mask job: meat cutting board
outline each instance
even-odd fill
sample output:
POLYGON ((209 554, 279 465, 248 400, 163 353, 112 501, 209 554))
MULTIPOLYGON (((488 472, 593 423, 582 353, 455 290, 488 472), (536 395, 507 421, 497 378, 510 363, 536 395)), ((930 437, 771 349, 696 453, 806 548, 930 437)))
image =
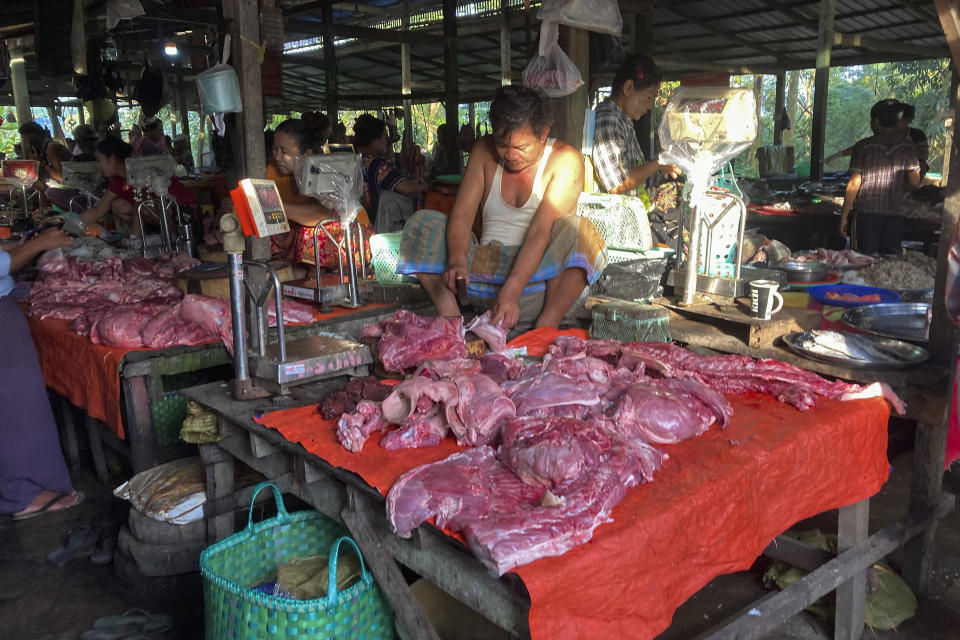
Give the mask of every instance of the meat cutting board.
MULTIPOLYGON (((378 352, 378 338, 362 338, 361 342, 369 347, 373 357, 373 374, 378 377, 384 379, 405 379, 405 374, 388 371, 384 368, 378 352)), ((479 357, 487 353, 488 349, 486 343, 471 332, 467 332, 465 338, 467 357, 479 357)), ((412 373, 414 369, 410 369, 407 373, 412 373)))

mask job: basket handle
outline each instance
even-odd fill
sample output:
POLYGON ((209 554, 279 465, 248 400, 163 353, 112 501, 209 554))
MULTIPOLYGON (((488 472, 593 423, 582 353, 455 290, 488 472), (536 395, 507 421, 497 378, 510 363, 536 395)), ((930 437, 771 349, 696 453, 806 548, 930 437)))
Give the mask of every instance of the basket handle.
POLYGON ((276 485, 268 482, 261 482, 254 489, 251 497, 251 501, 248 513, 248 529, 253 526, 253 510, 256 498, 260 491, 265 488, 270 488, 273 492, 279 518, 285 519, 289 516, 285 508, 281 493, 276 485))
POLYGON ((360 561, 362 580, 369 585, 371 581, 370 575, 367 570, 361 553, 355 541, 349 537, 344 536, 337 539, 331 548, 329 556, 328 573, 328 581, 327 602, 329 607, 335 604, 338 596, 337 581, 337 568, 340 544, 345 541, 352 547, 360 561))

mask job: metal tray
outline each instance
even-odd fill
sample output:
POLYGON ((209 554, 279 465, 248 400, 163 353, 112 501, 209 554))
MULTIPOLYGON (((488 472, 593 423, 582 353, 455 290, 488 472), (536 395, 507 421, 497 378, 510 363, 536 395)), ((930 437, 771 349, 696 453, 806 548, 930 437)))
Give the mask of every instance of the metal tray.
POLYGON ((801 283, 822 282, 827 279, 829 271, 829 267, 823 263, 807 261, 797 261, 787 260, 777 264, 775 268, 781 270, 786 274, 788 282, 792 283, 797 282, 801 283))
POLYGON ((922 303, 882 303, 853 308, 844 312, 841 319, 844 324, 853 328, 880 336, 918 343, 927 343, 929 327, 926 319, 931 305, 922 303))
POLYGON ((903 358, 904 363, 876 363, 826 355, 810 351, 801 346, 802 341, 809 337, 809 332, 795 332, 781 337, 786 347, 795 353, 809 359, 855 368, 888 369, 901 369, 921 363, 928 359, 929 353, 923 348, 907 342, 890 338, 880 337, 869 337, 875 344, 903 358))

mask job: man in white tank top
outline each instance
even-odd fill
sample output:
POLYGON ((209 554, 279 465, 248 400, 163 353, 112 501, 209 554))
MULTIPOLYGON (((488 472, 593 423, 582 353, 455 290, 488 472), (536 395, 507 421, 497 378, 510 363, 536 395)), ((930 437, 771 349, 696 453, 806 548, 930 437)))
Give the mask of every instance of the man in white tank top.
MULTIPOLYGON (((530 313, 534 309, 524 309, 526 317, 536 317, 536 326, 557 326, 588 283, 588 273, 593 280, 593 262, 562 260, 545 269, 552 239, 557 236, 556 222, 574 213, 583 185, 583 165, 580 152, 564 142, 548 138, 550 124, 545 107, 537 91, 517 86, 506 86, 498 90, 490 110, 492 134, 480 138, 473 147, 452 211, 446 224, 446 270, 442 273, 427 273, 422 269, 410 267, 430 295, 440 315, 460 315, 455 294, 458 278, 470 283, 472 271, 479 287, 477 263, 485 260, 477 255, 496 253, 499 249, 520 246, 501 281, 495 283, 495 297, 488 302, 494 322, 502 321, 504 328, 513 328, 521 314, 521 295, 529 291, 541 276, 542 307, 535 316, 530 313), (480 246, 471 238, 471 229, 478 213, 482 213, 483 231, 480 246)), ((599 250, 591 251, 591 255, 603 253, 601 238, 599 250)), ((417 252, 411 248, 405 253, 412 255, 417 252)), ((406 250, 401 246, 401 262, 406 250)))

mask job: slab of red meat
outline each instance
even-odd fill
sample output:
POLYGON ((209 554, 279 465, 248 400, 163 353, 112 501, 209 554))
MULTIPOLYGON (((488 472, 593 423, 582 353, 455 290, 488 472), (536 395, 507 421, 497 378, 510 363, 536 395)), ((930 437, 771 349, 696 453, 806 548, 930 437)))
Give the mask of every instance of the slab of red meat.
POLYGON ((437 527, 458 530, 466 522, 487 516, 492 509, 506 511, 525 505, 539 504, 545 492, 543 488, 525 484, 496 458, 494 450, 488 446, 481 446, 450 455, 444 460, 416 467, 401 476, 388 493, 386 501, 388 517, 393 531, 402 537, 410 537, 412 530, 430 518, 436 518, 437 527))
POLYGON ((583 384, 590 385, 596 384, 603 385, 609 383, 613 368, 610 364, 601 359, 587 355, 585 351, 569 354, 564 354, 558 351, 551 350, 543 358, 542 370, 559 374, 583 384))
POLYGON ((349 451, 356 453, 361 451, 366 441, 374 432, 384 430, 385 425, 379 403, 366 400, 362 400, 357 404, 355 412, 342 414, 338 422, 337 437, 341 444, 349 451))
POLYGON ((487 375, 499 384, 509 380, 513 380, 520 376, 524 370, 525 365, 520 361, 498 353, 485 354, 478 359, 480 366, 480 373, 487 375))
POLYGON ((414 377, 398 384, 384 401, 382 407, 385 421, 393 424, 402 425, 418 411, 422 412, 436 405, 456 404, 458 396, 457 386, 452 382, 445 380, 433 380, 423 377, 414 377))
POLYGON ((579 420, 564 418, 539 418, 521 417, 508 421, 502 432, 503 443, 497 452, 501 461, 526 483, 545 487, 556 493, 561 492, 587 472, 591 472, 599 466, 603 455, 611 446, 610 438, 599 428, 579 420))
POLYGON ((233 354, 233 345, 232 326, 229 301, 211 297, 187 294, 179 304, 181 317, 185 320, 195 323, 204 329, 212 340, 218 339, 222 340, 228 352, 233 354))
POLYGON ((445 415, 448 425, 460 445, 473 446, 491 443, 496 440, 505 421, 516 416, 516 406, 501 390, 495 381, 482 374, 471 374, 454 376, 451 381, 457 386, 458 396, 456 403, 449 402, 445 403, 445 415))
POLYGON ((320 405, 319 411, 325 420, 338 420, 342 414, 354 412, 360 400, 368 400, 380 403, 393 391, 392 387, 382 384, 378 378, 371 376, 353 378, 343 387, 334 391, 326 397, 320 405))
POLYGON ((477 316, 465 327, 465 331, 471 332, 484 341, 492 352, 497 353, 504 351, 506 348, 506 332, 502 326, 502 321, 496 325, 491 322, 490 312, 489 311, 477 316))
POLYGON ((732 405, 725 397, 715 390, 694 379, 683 379, 670 378, 666 379, 648 379, 650 385, 671 391, 677 395, 692 409, 698 413, 702 422, 708 427, 716 422, 724 429, 727 425, 733 413, 732 405))
MULTIPOLYGON (((285 296, 281 301, 285 324, 298 323, 308 323, 313 321, 316 308, 311 304, 302 302, 285 296)), ((269 326, 276 326, 276 318, 275 303, 271 300, 267 302, 268 308, 268 318, 269 326)))
POLYGON ((380 440, 380 446, 387 449, 397 449, 420 448, 436 446, 446 437, 448 430, 447 423, 440 408, 435 406, 424 411, 415 413, 398 429, 389 432, 380 440))
POLYGON ((698 435, 707 429, 698 412, 689 406, 680 395, 668 390, 650 385, 639 383, 631 388, 622 396, 611 415, 618 430, 628 437, 638 437, 650 443, 669 444, 680 442, 688 438, 698 435))
POLYGON ((481 373, 482 365, 481 361, 471 358, 456 358, 448 360, 438 359, 431 359, 421 362, 413 375, 422 376, 434 379, 448 379, 458 375, 481 373))
POLYGON ((124 348, 135 348, 144 346, 140 334, 143 328, 154 316, 156 312, 153 308, 126 308, 118 307, 103 314, 91 328, 90 339, 96 344, 124 348))
POLYGON ((545 557, 556 556, 590 540, 596 527, 610 520, 609 515, 612 509, 621 502, 626 492, 617 471, 603 466, 593 473, 583 475, 577 485, 563 496, 563 504, 553 507, 525 504, 514 510, 492 513, 486 517, 466 522, 462 529, 471 550, 478 559, 494 573, 502 575, 515 567, 545 557))
POLYGON ((141 331, 141 339, 144 347, 157 348, 162 348, 181 345, 196 345, 205 343, 215 339, 202 327, 181 317, 179 305, 162 310, 158 313, 144 325, 141 331))
POLYGON ((361 337, 379 337, 378 351, 381 362, 386 370, 401 373, 430 358, 449 359, 466 357, 466 350, 462 317, 449 318, 443 317, 424 317, 405 310, 397 310, 393 317, 377 323, 376 327, 369 325, 361 330, 361 337))
POLYGON ((538 371, 530 366, 521 378, 503 384, 502 388, 514 403, 517 409, 517 415, 531 415, 537 411, 570 405, 587 408, 600 403, 600 399, 596 391, 592 388, 555 373, 538 371))

